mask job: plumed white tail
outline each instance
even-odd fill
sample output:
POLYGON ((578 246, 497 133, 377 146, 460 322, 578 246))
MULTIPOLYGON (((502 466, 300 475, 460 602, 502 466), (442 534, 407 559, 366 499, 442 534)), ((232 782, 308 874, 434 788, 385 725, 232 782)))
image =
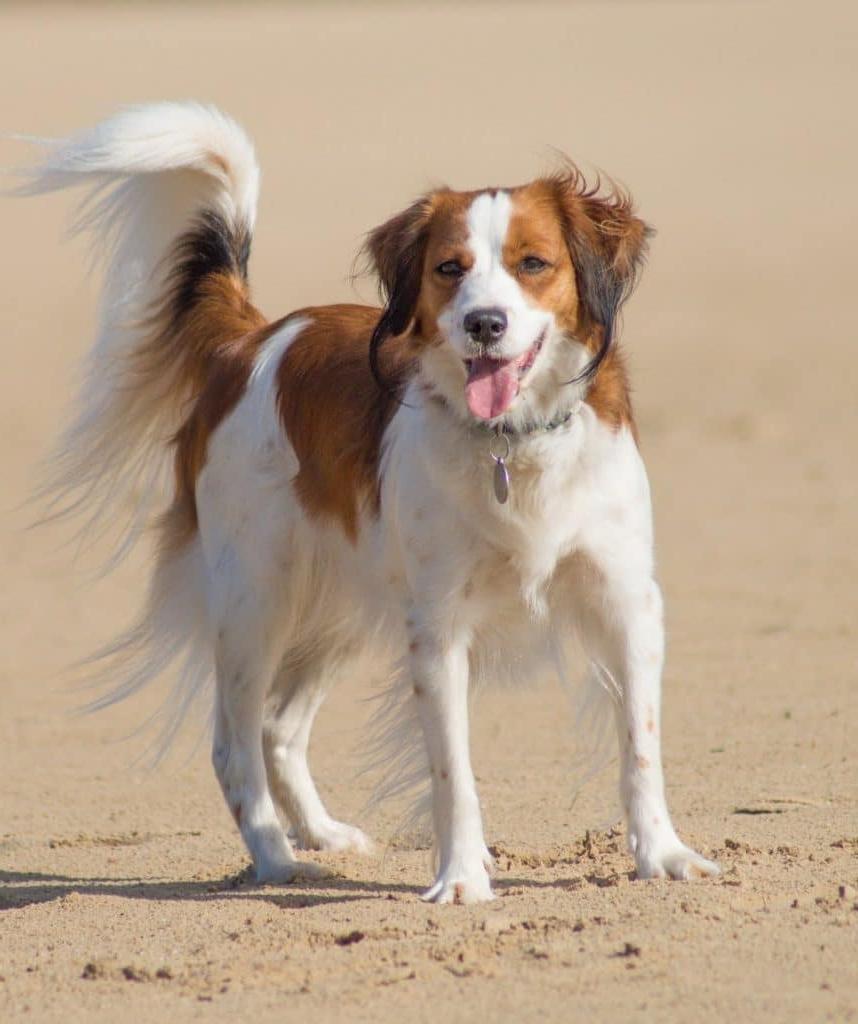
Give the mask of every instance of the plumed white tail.
POLYGON ((212 674, 212 649, 206 600, 205 565, 198 534, 188 529, 173 494, 173 441, 224 347, 265 321, 248 300, 246 269, 258 195, 259 172, 251 144, 239 126, 217 110, 194 103, 160 103, 125 110, 69 141, 48 144, 44 163, 26 173, 18 194, 33 195, 79 185, 87 190, 73 228, 91 233, 94 253, 105 274, 97 336, 88 356, 73 419, 61 438, 39 497, 49 500, 48 518, 80 515, 79 542, 112 539, 115 545, 108 567, 126 553, 148 524, 158 522, 157 556, 145 605, 137 624, 85 664, 88 680, 102 691, 88 708, 102 707, 133 694, 166 671, 174 668, 174 690, 162 706, 161 751, 165 750, 189 707, 212 674))
MULTIPOLYGON (((108 535, 115 539, 114 560, 124 555, 163 504, 169 480, 169 445, 191 396, 193 375, 185 372, 187 355, 177 350, 153 353, 154 336, 165 329, 154 317, 169 299, 188 304, 188 282, 176 283, 176 241, 187 237, 202 216, 218 225, 235 271, 243 275, 258 196, 259 171, 250 141, 236 123, 215 109, 195 103, 166 102, 126 109, 73 139, 50 146, 43 164, 28 173, 20 194, 39 194, 78 185, 88 189, 73 229, 92 232, 94 254, 106 271, 97 337, 88 357, 73 419, 60 440, 40 497, 49 499, 49 516, 81 515, 80 542, 108 535)), ((201 252, 191 252, 197 274, 206 271, 206 239, 201 252)), ((173 308, 173 318, 184 311, 173 308)))

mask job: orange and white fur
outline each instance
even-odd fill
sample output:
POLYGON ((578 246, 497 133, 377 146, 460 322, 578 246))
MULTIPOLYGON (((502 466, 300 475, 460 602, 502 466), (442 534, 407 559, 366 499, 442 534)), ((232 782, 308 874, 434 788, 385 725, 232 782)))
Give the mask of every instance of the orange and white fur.
POLYGON ((249 301, 246 268, 260 177, 251 145, 239 126, 214 109, 190 103, 164 103, 128 109, 69 142, 54 145, 22 190, 37 193, 80 184, 91 190, 81 215, 107 268, 100 324, 74 421, 62 438, 55 467, 56 510, 84 511, 89 535, 122 526, 122 552, 151 524, 157 531, 157 559, 142 620, 107 652, 108 671, 117 673, 105 702, 130 694, 167 669, 176 670, 167 730, 213 678, 215 772, 261 881, 285 882, 316 869, 295 859, 290 834, 303 849, 367 851, 371 844, 361 831, 330 816, 310 776, 307 754, 313 719, 332 682, 365 666, 391 683, 399 741, 416 743, 430 784, 438 870, 426 900, 468 902, 491 899, 490 867, 469 751, 469 686, 501 676, 523 682, 549 664, 563 675, 570 639, 577 635, 596 684, 613 704, 629 845, 640 877, 686 878, 719 870, 679 840, 666 806, 660 751, 660 682, 663 654, 662 600, 653 573, 650 497, 613 324, 643 261, 648 230, 620 191, 589 189, 574 167, 518 188, 431 192, 368 236, 366 252, 386 297, 384 309, 350 305, 309 308, 269 323, 249 301), (496 458, 504 457, 511 485, 506 503, 495 495, 496 458))

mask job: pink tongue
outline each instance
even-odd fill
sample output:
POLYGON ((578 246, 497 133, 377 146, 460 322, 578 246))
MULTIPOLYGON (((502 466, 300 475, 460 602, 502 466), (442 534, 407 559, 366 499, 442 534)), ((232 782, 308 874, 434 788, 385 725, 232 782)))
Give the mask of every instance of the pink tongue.
POLYGON ((514 361, 505 362, 481 357, 472 360, 465 389, 466 398, 469 409, 475 417, 488 420, 502 414, 510 405, 517 395, 519 385, 518 376, 514 361))

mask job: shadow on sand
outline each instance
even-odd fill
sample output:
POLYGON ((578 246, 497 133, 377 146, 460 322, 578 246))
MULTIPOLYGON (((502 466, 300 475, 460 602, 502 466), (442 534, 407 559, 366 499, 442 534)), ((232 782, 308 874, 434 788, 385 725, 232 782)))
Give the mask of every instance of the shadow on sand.
MULTIPOLYGON (((418 900, 425 887, 384 882, 363 882, 336 876, 320 881, 297 880, 293 883, 278 885, 258 885, 253 878, 251 869, 247 868, 237 874, 218 879, 187 881, 65 876, 35 872, 0 871, 0 912, 58 900, 72 895, 109 896, 156 902, 238 900, 259 901, 284 909, 297 909, 378 899, 396 901, 405 898, 418 900)), ((591 885, 604 887, 635 879, 634 872, 601 876, 595 874, 565 878, 541 879, 506 876, 492 879, 496 897, 505 895, 505 890, 530 889, 576 890, 591 885)))
POLYGON ((156 902, 197 901, 201 902, 228 899, 262 901, 285 910, 377 899, 397 900, 400 894, 417 897, 422 889, 412 885, 361 882, 334 876, 321 882, 297 881, 287 885, 257 885, 248 869, 237 874, 220 879, 187 881, 67 876, 34 872, 0 871, 0 912, 58 900, 72 895, 109 896, 156 902))

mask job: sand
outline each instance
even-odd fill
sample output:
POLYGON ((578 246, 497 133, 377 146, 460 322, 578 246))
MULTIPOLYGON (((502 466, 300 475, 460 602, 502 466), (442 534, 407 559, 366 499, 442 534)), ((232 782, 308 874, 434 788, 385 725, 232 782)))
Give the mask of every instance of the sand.
MULTIPOLYGON (((94 584, 61 530, 28 532, 24 500, 59 423, 92 327, 98 280, 84 280, 85 246, 59 241, 72 199, 2 202, 0 422, 3 587, 0 591, 0 1019, 45 1021, 326 1020, 418 1021, 571 1020, 846 1020, 858 1017, 858 787, 856 655, 858 360, 852 304, 858 214, 854 104, 858 82, 858 19, 848 4, 487 3, 453 4, 13 5, 0 9, 0 128, 54 136, 88 124, 126 101, 194 97, 218 102, 249 128, 265 173, 251 274, 259 303, 272 317, 304 303, 370 298, 372 283, 348 281, 361 235, 428 185, 444 181, 463 187, 520 182, 551 165, 553 145, 626 181, 658 233, 645 277, 624 318, 641 433, 654 490, 660 571, 668 608, 665 750, 670 801, 680 833, 723 865, 723 877, 691 884, 635 881, 617 818, 613 765, 578 791, 574 731, 562 694, 546 681, 520 692, 486 693, 475 712, 474 755, 497 872, 495 902, 472 908, 424 906, 417 895, 430 878, 429 851, 410 848, 394 807, 363 815, 372 780, 357 775, 367 692, 344 687, 329 700, 311 751, 323 793, 337 815, 364 823, 381 845, 377 858, 319 856, 336 874, 322 886, 258 887, 246 877, 247 857, 218 792, 199 726, 191 726, 166 764, 153 773, 136 761, 146 741, 129 736, 158 702, 158 692, 93 717, 76 717, 64 669, 127 623, 145 585, 146 551, 94 584)), ((4 140, 0 165, 28 159, 27 147, 4 140)))

